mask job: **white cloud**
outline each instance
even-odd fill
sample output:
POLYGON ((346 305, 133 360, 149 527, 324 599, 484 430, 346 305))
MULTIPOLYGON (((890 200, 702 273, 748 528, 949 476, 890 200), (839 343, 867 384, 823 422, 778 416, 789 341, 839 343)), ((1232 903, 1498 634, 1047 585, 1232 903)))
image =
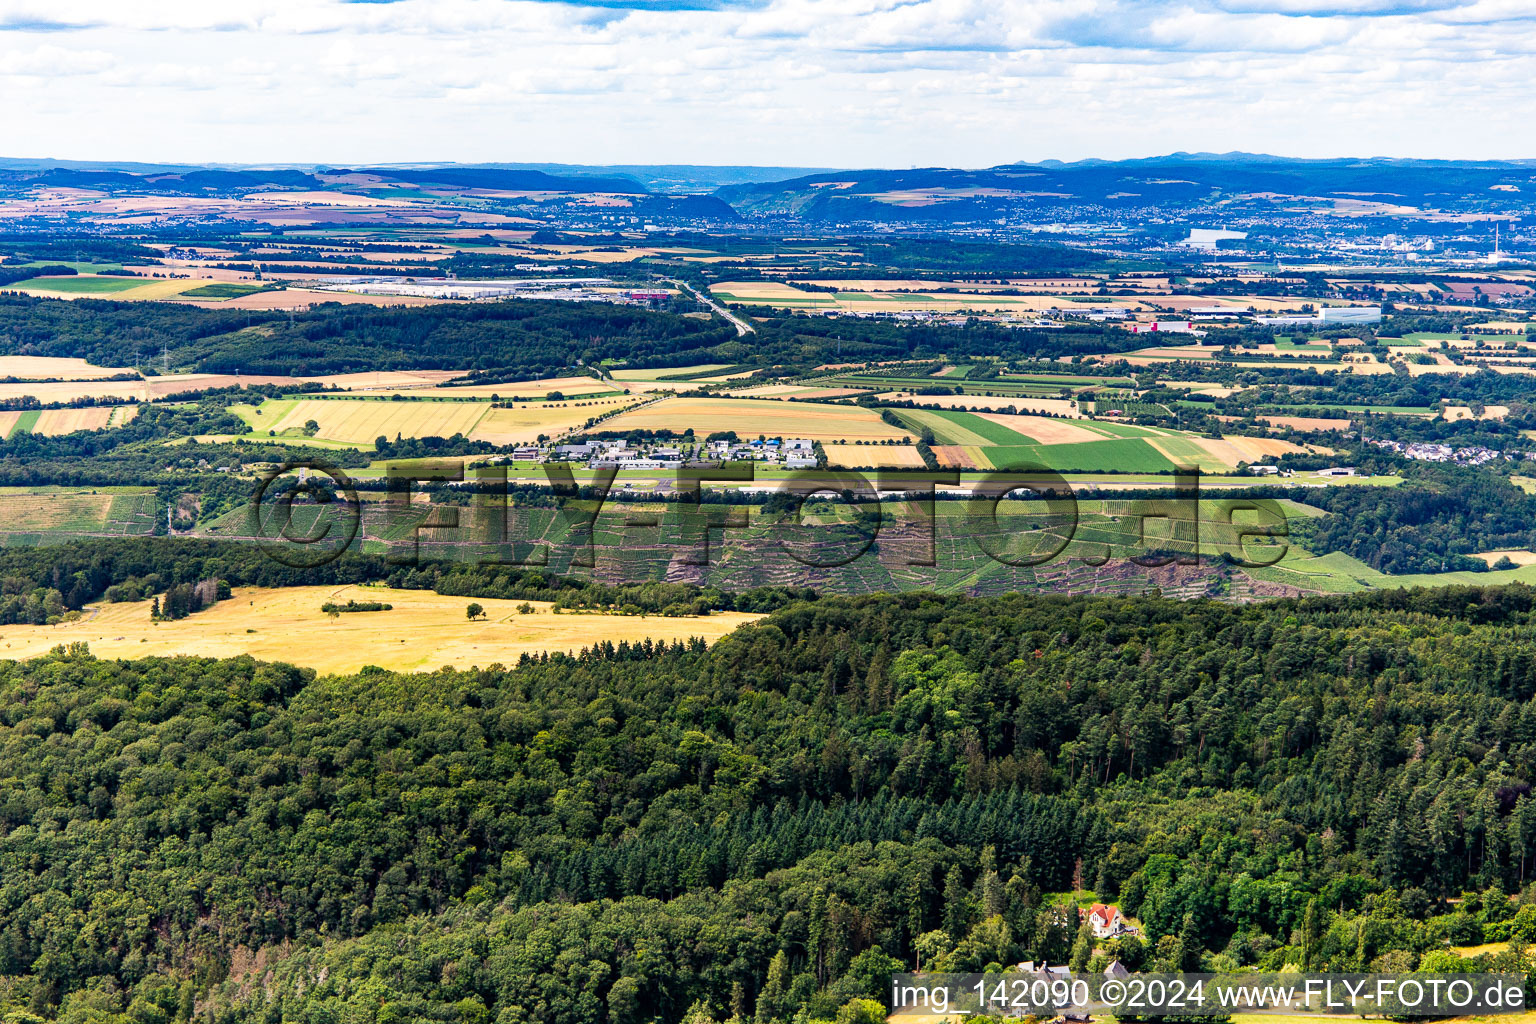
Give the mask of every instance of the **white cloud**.
POLYGON ((525 0, 412 0, 364 4, 325 0, 254 0, 218 5, 188 0, 0 0, 0 70, 9 91, 6 150, 85 158, 355 162, 422 159, 792 163, 822 165, 988 164, 1018 159, 1137 155, 1181 149, 1277 151, 1298 154, 1536 156, 1536 133, 1521 114, 1532 98, 1528 69, 1536 38, 1529 0, 778 0, 690 10, 627 10, 525 0))

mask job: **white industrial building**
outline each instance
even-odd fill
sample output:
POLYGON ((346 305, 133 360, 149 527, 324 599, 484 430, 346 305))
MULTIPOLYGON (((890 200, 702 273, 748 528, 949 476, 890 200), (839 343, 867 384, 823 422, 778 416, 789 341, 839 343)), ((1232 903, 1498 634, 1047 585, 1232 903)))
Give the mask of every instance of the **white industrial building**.
POLYGON ((589 290, 611 285, 610 278, 557 278, 482 280, 470 280, 446 278, 381 277, 320 280, 313 285, 316 289, 379 295, 464 299, 488 299, 512 296, 560 298, 593 298, 589 290))
POLYGON ((1149 323, 1134 323, 1130 325, 1131 332, 1136 334, 1143 333, 1180 333, 1201 334, 1204 333, 1196 329, 1194 323, 1187 321, 1156 321, 1149 323))
POLYGON ((1319 320, 1324 323, 1376 323, 1382 321, 1382 308, 1378 306, 1327 306, 1320 310, 1319 320))
POLYGON ((1376 323, 1382 321, 1382 308, 1378 306, 1329 306, 1321 308, 1320 312, 1314 315, 1303 314, 1260 317, 1254 317, 1253 323, 1273 326, 1286 325, 1315 324, 1353 324, 1376 323))

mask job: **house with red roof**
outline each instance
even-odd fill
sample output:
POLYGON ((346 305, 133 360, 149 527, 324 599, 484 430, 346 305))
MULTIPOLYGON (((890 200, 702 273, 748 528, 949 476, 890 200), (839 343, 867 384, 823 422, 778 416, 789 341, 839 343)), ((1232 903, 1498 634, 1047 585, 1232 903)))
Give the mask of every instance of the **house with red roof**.
POLYGON ((1117 935, 1126 930, 1123 917, 1117 907, 1095 903, 1085 913, 1095 938, 1105 938, 1117 935))

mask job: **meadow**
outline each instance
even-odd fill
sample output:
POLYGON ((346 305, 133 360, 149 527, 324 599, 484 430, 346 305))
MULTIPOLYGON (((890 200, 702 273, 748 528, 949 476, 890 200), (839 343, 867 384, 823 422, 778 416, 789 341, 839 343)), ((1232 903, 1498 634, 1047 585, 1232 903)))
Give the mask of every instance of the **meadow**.
POLYGON ((1428 574, 1391 575, 1383 573, 1342 552, 1316 556, 1300 548, 1293 548, 1286 557, 1272 567, 1248 570, 1249 575, 1258 580, 1283 584, 1326 593, 1353 593, 1370 590, 1458 585, 1491 586, 1513 583, 1536 584, 1536 564, 1522 564, 1512 569, 1481 572, 1457 571, 1428 574))
POLYGON ((151 622, 149 601, 95 604, 78 620, 54 626, 0 626, 0 658, 17 659, 42 655, 57 645, 84 641, 97 657, 177 656, 191 652, 207 657, 230 657, 247 654, 262 660, 281 661, 329 673, 355 672, 367 664, 405 672, 516 663, 522 654, 562 651, 574 654, 600 641, 686 640, 694 636, 713 641, 760 616, 740 613, 721 613, 700 617, 624 616, 592 613, 554 612, 547 602, 530 602, 532 613, 517 611, 526 602, 478 598, 486 616, 471 622, 465 612, 471 599, 438 595, 432 592, 360 585, 295 587, 279 589, 237 588, 231 598, 186 618, 170 622, 151 622), (320 609, 325 602, 345 604, 348 600, 388 602, 392 610, 341 615, 334 620, 320 609))
POLYGON ((98 295, 111 294, 131 290, 145 283, 143 279, 132 277, 102 277, 81 275, 77 276, 33 278, 8 286, 14 290, 43 292, 68 295, 98 295))
POLYGON ((214 282, 188 289, 180 294, 188 298, 205 299, 228 299, 242 297, 266 290, 266 286, 229 282, 214 282))

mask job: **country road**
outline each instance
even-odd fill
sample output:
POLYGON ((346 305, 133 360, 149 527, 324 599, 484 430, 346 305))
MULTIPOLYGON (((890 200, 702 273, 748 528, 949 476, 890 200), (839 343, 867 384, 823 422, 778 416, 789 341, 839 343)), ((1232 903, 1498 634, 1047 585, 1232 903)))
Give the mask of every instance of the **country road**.
POLYGON ((744 320, 738 317, 708 295, 701 292, 686 282, 674 279, 664 279, 671 283, 685 289, 701 302, 731 323, 736 329, 740 337, 750 333, 755 333, 755 328, 744 320))

